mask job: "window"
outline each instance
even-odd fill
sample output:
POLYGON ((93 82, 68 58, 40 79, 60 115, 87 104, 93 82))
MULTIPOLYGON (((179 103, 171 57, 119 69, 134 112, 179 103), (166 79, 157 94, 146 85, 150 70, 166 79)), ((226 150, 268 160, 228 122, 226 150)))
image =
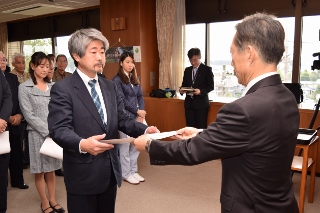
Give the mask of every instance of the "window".
POLYGON ((317 103, 320 97, 320 68, 312 70, 311 67, 313 64, 314 60, 319 60, 319 56, 313 57, 313 53, 320 53, 320 31, 319 33, 320 25, 320 15, 317 16, 306 16, 302 18, 303 23, 302 36, 301 59, 300 78, 300 82, 303 90, 304 96, 304 100, 301 104, 302 108, 312 109, 315 103, 317 103))
POLYGON ((52 42, 51 38, 46 38, 42 39, 30 40, 23 41, 23 54, 25 55, 26 59, 26 71, 30 70, 29 69, 29 63, 31 59, 32 54, 36 52, 41 51, 47 54, 52 52, 52 42))
POLYGON ((206 57, 205 52, 205 41, 206 35, 205 37, 206 29, 206 25, 203 23, 199 24, 194 24, 186 25, 186 29, 185 27, 186 33, 186 43, 185 50, 186 58, 185 56, 186 61, 185 62, 186 66, 191 66, 189 60, 188 56, 187 58, 187 53, 191 48, 195 48, 195 47, 200 49, 202 57, 202 61, 203 63, 206 57))
POLYGON ((60 54, 62 54, 66 55, 68 63, 68 67, 67 65, 65 72, 66 71, 70 73, 72 73, 74 72, 76 68, 74 64, 74 60, 72 58, 69 53, 68 46, 68 41, 70 37, 71 36, 65 36, 61 37, 57 37, 56 40, 56 45, 55 50, 56 56, 60 54))

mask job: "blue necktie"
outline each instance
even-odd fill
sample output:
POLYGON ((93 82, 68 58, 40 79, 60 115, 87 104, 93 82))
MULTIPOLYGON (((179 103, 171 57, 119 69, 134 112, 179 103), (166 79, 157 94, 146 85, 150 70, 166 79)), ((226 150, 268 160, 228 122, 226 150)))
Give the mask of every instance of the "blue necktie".
POLYGON ((88 83, 91 87, 91 96, 96 107, 99 113, 103 123, 105 129, 106 129, 106 125, 104 121, 104 114, 102 109, 100 100, 96 90, 95 87, 96 80, 94 78, 92 81, 91 79, 88 83))

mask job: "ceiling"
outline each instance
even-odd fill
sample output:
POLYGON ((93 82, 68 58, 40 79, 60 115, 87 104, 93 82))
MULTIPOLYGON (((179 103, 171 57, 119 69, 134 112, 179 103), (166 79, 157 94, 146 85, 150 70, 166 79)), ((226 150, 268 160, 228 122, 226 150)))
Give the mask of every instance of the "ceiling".
POLYGON ((0 23, 6 22, 35 17, 37 16, 50 14, 68 11, 68 10, 72 10, 86 8, 100 5, 100 0, 0 0, 0 23))

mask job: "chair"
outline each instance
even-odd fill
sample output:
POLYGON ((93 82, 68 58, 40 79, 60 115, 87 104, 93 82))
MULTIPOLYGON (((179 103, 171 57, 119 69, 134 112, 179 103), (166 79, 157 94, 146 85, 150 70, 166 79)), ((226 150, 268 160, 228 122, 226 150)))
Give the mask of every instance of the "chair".
POLYGON ((301 149, 302 153, 302 156, 294 156, 293 161, 291 166, 291 170, 296 171, 301 171, 300 195, 299 202, 299 212, 302 213, 304 212, 304 208, 305 194, 306 189, 307 173, 308 169, 312 170, 311 171, 310 178, 310 188, 308 198, 308 202, 313 204, 314 190, 316 171, 316 163, 319 140, 319 136, 315 136, 310 143, 305 145, 299 144, 296 145, 296 149, 297 148, 301 149))

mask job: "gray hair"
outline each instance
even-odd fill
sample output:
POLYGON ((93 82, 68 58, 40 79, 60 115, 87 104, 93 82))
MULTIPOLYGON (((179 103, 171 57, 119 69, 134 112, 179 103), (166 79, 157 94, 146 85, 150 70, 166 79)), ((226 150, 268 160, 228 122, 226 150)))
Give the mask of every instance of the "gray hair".
POLYGON ((15 62, 15 59, 18 58, 25 58, 25 55, 24 55, 20 53, 14 53, 14 55, 12 57, 12 61, 15 62))
MULTIPOLYGON (((88 28, 86 29, 82 29, 78 30, 71 35, 71 37, 68 42, 68 46, 69 52, 72 58, 74 59, 73 55, 73 54, 77 54, 80 58, 84 56, 85 54, 86 49, 92 41, 97 40, 101 41, 105 50, 106 51, 109 47, 109 43, 107 39, 102 34, 99 30, 92 28, 88 28)), ((78 63, 74 60, 75 66, 77 67, 78 63)))
POLYGON ((243 51, 247 45, 251 45, 257 48, 259 55, 263 61, 269 64, 273 63, 278 64, 282 57, 285 50, 284 42, 285 36, 285 32, 283 27, 279 21, 277 20, 275 16, 265 13, 258 13, 251 15, 244 18, 241 23, 236 24, 236 33, 234 41, 235 45, 239 51, 243 51))
POLYGON ((0 54, 4 55, 5 54, 1 51, 0 50, 0 54))

